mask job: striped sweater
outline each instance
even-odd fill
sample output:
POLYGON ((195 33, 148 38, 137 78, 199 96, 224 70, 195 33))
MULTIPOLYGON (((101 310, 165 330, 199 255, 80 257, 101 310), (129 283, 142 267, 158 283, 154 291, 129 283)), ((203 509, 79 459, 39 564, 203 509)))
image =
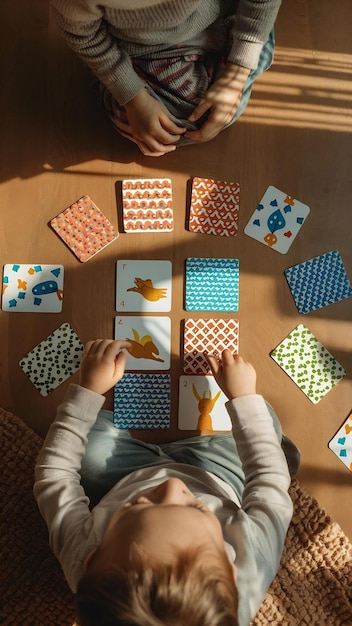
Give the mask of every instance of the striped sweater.
POLYGON ((167 56, 169 50, 187 51, 206 48, 209 41, 214 42, 214 37, 209 37, 209 32, 219 29, 219 25, 225 25, 231 37, 231 46, 227 57, 229 61, 250 69, 256 69, 261 50, 268 37, 276 18, 282 0, 129 0, 103 0, 51 0, 56 20, 66 42, 92 71, 99 81, 105 85, 120 105, 130 101, 145 84, 134 70, 132 61, 134 57, 147 56, 164 51, 167 56))

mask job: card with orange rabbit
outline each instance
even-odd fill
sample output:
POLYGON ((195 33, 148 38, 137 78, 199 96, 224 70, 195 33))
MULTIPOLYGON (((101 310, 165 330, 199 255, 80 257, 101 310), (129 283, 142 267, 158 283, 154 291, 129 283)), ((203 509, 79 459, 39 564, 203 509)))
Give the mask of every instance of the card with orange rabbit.
POLYGON ((179 397, 178 420, 178 429, 184 430, 231 431, 232 427, 231 421, 225 407, 225 403, 228 399, 218 386, 213 376, 180 376, 179 381, 179 397))
POLYGON ((172 263, 168 260, 118 260, 116 268, 116 311, 125 312, 139 312, 143 313, 162 312, 167 312, 171 310, 172 272, 172 263))
POLYGON ((126 371, 163 370, 170 369, 171 324, 170 317, 161 316, 157 317, 144 315, 142 316, 119 316, 115 317, 115 339, 127 340, 131 346, 127 349, 128 355, 126 366, 126 371))

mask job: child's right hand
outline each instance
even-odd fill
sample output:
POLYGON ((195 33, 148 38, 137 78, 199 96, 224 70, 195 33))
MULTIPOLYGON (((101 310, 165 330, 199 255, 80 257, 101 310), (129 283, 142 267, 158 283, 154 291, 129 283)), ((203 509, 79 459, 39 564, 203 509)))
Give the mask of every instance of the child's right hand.
POLYGON ((175 144, 186 130, 185 128, 177 126, 170 118, 166 108, 143 88, 136 95, 132 100, 124 105, 132 132, 135 140, 143 153, 147 156, 161 156, 176 149, 175 144))
POLYGON ((94 341, 88 341, 84 348, 83 356, 80 368, 80 386, 84 387, 99 394, 104 394, 116 384, 122 377, 125 370, 127 355, 122 349, 127 348, 131 345, 127 341, 117 340, 103 340, 99 339, 94 341))
POLYGON ((256 394, 256 373, 254 367, 248 362, 238 355, 234 355, 228 350, 223 350, 221 357, 221 361, 213 356, 207 356, 208 362, 215 379, 221 389, 230 400, 242 396, 256 394))

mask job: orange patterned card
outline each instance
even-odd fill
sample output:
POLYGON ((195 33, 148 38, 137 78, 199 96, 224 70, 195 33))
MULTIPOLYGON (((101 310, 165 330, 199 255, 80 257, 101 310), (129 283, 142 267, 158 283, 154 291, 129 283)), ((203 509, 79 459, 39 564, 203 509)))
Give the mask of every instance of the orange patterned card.
POLYGON ((239 202, 240 194, 240 188, 239 184, 232 182, 218 181, 210 179, 195 177, 192 182, 192 188, 189 218, 189 230, 198 233, 235 237, 238 233, 239 202))
POLYGON ((186 319, 184 322, 184 362, 183 369, 186 374, 210 374, 210 369, 204 354, 212 354, 219 357, 224 349, 230 349, 234 355, 238 353, 239 331, 239 321, 234 319, 186 319))
POLYGON ((50 221, 50 225, 81 262, 86 262, 105 247, 118 238, 119 234, 117 230, 95 204, 89 196, 83 196, 50 221))
POLYGON ((169 232, 173 230, 172 186, 170 178, 162 178, 160 179, 139 179, 123 180, 122 185, 123 219, 125 232, 169 232))

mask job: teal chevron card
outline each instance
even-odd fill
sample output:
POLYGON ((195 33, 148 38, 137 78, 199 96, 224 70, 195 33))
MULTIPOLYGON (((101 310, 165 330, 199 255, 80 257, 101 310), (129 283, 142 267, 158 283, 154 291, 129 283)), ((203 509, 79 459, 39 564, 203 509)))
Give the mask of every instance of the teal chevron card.
POLYGON ((186 258, 185 297, 185 309, 188 311, 230 311, 234 312, 238 311, 239 301, 239 259, 209 258, 186 258))

